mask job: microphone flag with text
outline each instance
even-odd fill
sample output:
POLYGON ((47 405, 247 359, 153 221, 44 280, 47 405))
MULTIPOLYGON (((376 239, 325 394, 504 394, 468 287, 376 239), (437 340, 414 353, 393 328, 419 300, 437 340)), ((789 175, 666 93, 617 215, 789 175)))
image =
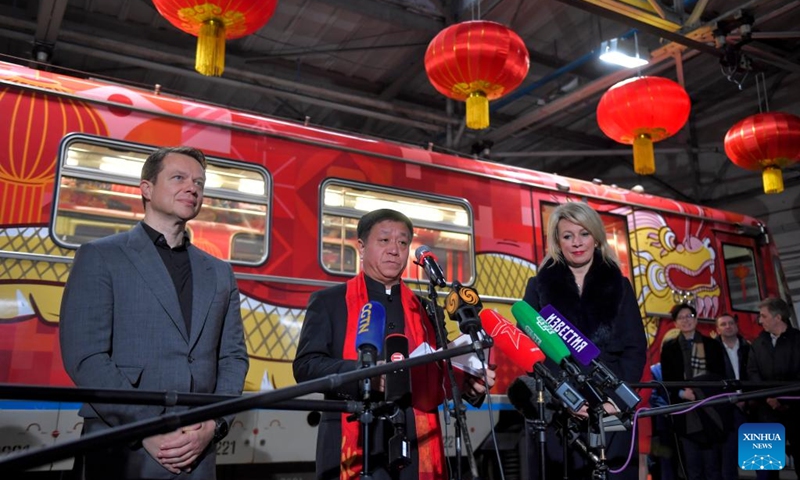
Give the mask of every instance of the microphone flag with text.
MULTIPOLYGON (((494 346, 498 348, 517 366, 527 372, 535 372, 540 375, 551 392, 572 410, 579 410, 585 403, 585 399, 564 379, 556 379, 543 363, 546 357, 542 350, 516 326, 495 311, 486 309, 481 311, 480 318, 484 329, 494 342, 494 346)), ((509 399, 517 408, 526 403, 530 402, 530 398, 511 398, 516 391, 509 390, 509 399)))
MULTIPOLYGON (((380 302, 370 301, 363 306, 360 312, 357 327, 355 342, 356 349, 358 353, 358 368, 368 368, 376 365, 383 347, 386 316, 385 307, 380 302)), ((371 379, 366 379, 362 381, 362 394, 364 400, 369 399, 369 394, 371 387, 371 379)))
POLYGON ((458 323, 461 332, 469 335, 479 359, 482 363, 485 359, 480 343, 482 339, 479 334, 481 330, 481 323, 478 314, 482 309, 482 303, 476 289, 469 287, 465 287, 455 280, 452 285, 452 289, 445 299, 444 305, 450 319, 458 323))
POLYGON ((437 258, 428 246, 424 245, 418 247, 415 252, 416 264, 423 267, 431 283, 436 286, 443 287, 447 286, 444 274, 439 264, 437 258))
POLYGON ((534 340, 548 358, 553 361, 577 383, 583 396, 593 405, 601 405, 605 397, 591 383, 582 369, 572 361, 570 351, 555 331, 530 304, 524 301, 519 301, 512 305, 512 313, 523 331, 534 340))
POLYGON ((585 366, 591 366, 590 377, 603 392, 612 399, 617 406, 632 410, 642 399, 610 370, 597 359, 600 354, 600 350, 588 337, 584 335, 551 305, 547 305, 541 309, 541 316, 563 341, 575 359, 585 366))

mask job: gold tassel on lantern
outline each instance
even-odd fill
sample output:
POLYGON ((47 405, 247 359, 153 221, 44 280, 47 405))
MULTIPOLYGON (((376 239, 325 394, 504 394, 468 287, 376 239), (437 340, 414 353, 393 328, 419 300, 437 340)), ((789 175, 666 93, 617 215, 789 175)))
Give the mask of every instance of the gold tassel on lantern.
POLYGON ((196 56, 196 71, 207 76, 221 76, 224 69, 225 41, 225 26, 223 22, 215 19, 211 19, 204 22, 201 27, 198 37, 196 56))
POLYGON ((764 193, 769 194, 780 193, 784 190, 784 186, 781 169, 776 166, 772 165, 765 168, 762 173, 762 180, 764 188, 764 193))
POLYGON ((466 124, 467 128, 481 130, 489 127, 489 102, 485 94, 481 90, 470 94, 466 100, 466 124))
POLYGON ((650 136, 646 134, 638 134, 634 140, 633 145, 634 169, 635 173, 642 175, 650 175, 655 173, 655 164, 653 144, 650 136))

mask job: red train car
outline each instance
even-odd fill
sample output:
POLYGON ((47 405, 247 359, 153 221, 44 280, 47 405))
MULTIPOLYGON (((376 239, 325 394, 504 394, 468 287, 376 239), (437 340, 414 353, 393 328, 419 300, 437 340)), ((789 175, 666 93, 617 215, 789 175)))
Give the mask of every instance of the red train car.
MULTIPOLYGON (((485 305, 512 319, 510 304, 519 299, 545 253, 544 226, 553 207, 564 201, 585 201, 602 213, 609 239, 637 293, 653 361, 657 360, 661 336, 673 326, 667 314, 678 297, 694 300, 701 318, 710 319, 724 310, 738 313, 742 334, 751 338, 759 332, 756 305, 763 296, 774 295, 789 299, 777 252, 761 222, 746 216, 578 180, 429 151, 420 148, 311 127, 137 89, 37 71, 9 63, 0 63, 0 342, 0 382, 60 386, 72 385, 61 364, 58 340, 59 304, 75 250, 81 243, 129 228, 143 216, 137 185, 142 161, 156 146, 192 145, 210 156, 204 212, 189 225, 195 245, 232 263, 240 284, 243 320, 251 365, 245 388, 252 391, 294 385, 291 368, 309 294, 350 277, 360 268, 354 228, 361 213, 386 206, 405 212, 416 224, 412 250, 422 244, 430 246, 441 261, 448 279, 476 287, 485 305)), ((314 431, 305 414, 295 415, 264 410, 240 415, 230 437, 219 447, 220 463, 312 462, 314 431)), ((0 401, 1 454, 76 438, 81 427, 76 404, 0 401)), ((497 354, 500 394, 520 372, 497 354)), ((422 291, 427 283, 421 271, 410 262, 405 274, 407 282, 422 291)), ((485 434, 492 425, 482 425, 475 435, 485 434)), ((67 468, 69 461, 42 468, 67 468)))

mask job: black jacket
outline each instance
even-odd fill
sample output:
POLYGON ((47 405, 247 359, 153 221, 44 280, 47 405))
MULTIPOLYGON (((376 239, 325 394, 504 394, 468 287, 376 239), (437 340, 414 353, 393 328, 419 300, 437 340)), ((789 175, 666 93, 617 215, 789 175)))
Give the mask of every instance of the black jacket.
MULTIPOLYGON (((583 293, 579 293, 574 277, 568 266, 560 263, 550 262, 541 268, 538 274, 528 281, 524 300, 537 310, 547 305, 552 305, 582 333, 602 351, 598 359, 623 381, 636 382, 640 380, 646 360, 646 340, 642 320, 636 298, 630 283, 616 267, 605 263, 596 251, 593 262, 585 277, 583 293)), ((627 456, 631 443, 631 432, 606 433, 608 463, 613 468, 619 468, 627 456)), ((551 424, 547 431, 546 453, 549 472, 559 472, 562 468, 562 436, 555 434, 555 426, 551 424)), ((593 466, 571 444, 570 449, 571 478, 590 478, 593 466)), ((633 464, 618 474, 609 474, 609 480, 636 480, 638 470, 635 466, 637 457, 634 452, 633 464)), ((538 457, 533 455, 529 457, 532 473, 537 471, 538 457)), ((549 359, 546 364, 555 372, 559 368, 549 359)))
POLYGON ((567 265, 551 261, 541 268, 538 275, 529 279, 524 298, 537 311, 547 305, 552 305, 581 332, 591 340, 601 351, 599 359, 622 380, 628 382, 638 382, 641 378, 646 361, 647 344, 641 314, 631 285, 618 268, 605 263, 596 251, 592 264, 584 279, 583 293, 579 294, 574 276, 567 265))
MULTIPOLYGON (((739 347, 737 353, 739 368, 739 381, 744 381, 748 380, 747 366, 750 349, 750 345, 741 335, 737 335, 739 342, 739 347)), ((735 379, 735 373, 723 341, 720 335, 715 338, 723 347, 725 370, 725 379, 735 379)))
MULTIPOLYGON (((784 333, 779 336, 773 347, 770 334, 764 331, 752 342, 750 356, 748 362, 749 381, 800 381, 800 331, 790 326, 784 333)), ((756 402, 755 416, 757 421, 766 422, 772 422, 781 421, 781 416, 794 416, 799 409, 796 402, 783 402, 791 408, 788 412, 776 412, 767 405, 763 399, 756 402)), ((797 394, 787 394, 787 396, 794 396, 797 394)))

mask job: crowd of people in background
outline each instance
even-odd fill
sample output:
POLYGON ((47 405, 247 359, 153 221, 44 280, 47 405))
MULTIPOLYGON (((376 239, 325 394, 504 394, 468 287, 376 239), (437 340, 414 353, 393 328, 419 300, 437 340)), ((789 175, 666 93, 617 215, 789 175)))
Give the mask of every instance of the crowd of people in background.
MULTIPOLYGON (((660 362, 651 366, 652 380, 677 382, 711 380, 733 380, 741 382, 800 381, 800 332, 790 324, 791 313, 787 302, 777 298, 768 298, 759 303, 758 320, 764 331, 750 343, 739 334, 738 319, 735 314, 723 313, 716 317, 714 339, 697 331, 696 311, 692 305, 685 303, 676 305, 670 312, 676 327, 667 333, 662 341, 660 362)), ((795 464, 795 474, 799 477, 796 465, 800 458, 800 422, 797 418, 800 407, 786 398, 765 398, 694 410, 687 415, 662 415, 654 417, 650 457, 650 474, 657 480, 697 479, 734 480, 739 478, 738 453, 738 428, 746 422, 779 423, 786 427, 787 457, 793 457, 795 464)), ((674 388, 654 390, 650 398, 650 406, 655 407, 703 399, 724 392, 719 388, 674 388)), ((779 478, 779 470, 760 470, 755 472, 757 480, 775 480, 779 478)))

